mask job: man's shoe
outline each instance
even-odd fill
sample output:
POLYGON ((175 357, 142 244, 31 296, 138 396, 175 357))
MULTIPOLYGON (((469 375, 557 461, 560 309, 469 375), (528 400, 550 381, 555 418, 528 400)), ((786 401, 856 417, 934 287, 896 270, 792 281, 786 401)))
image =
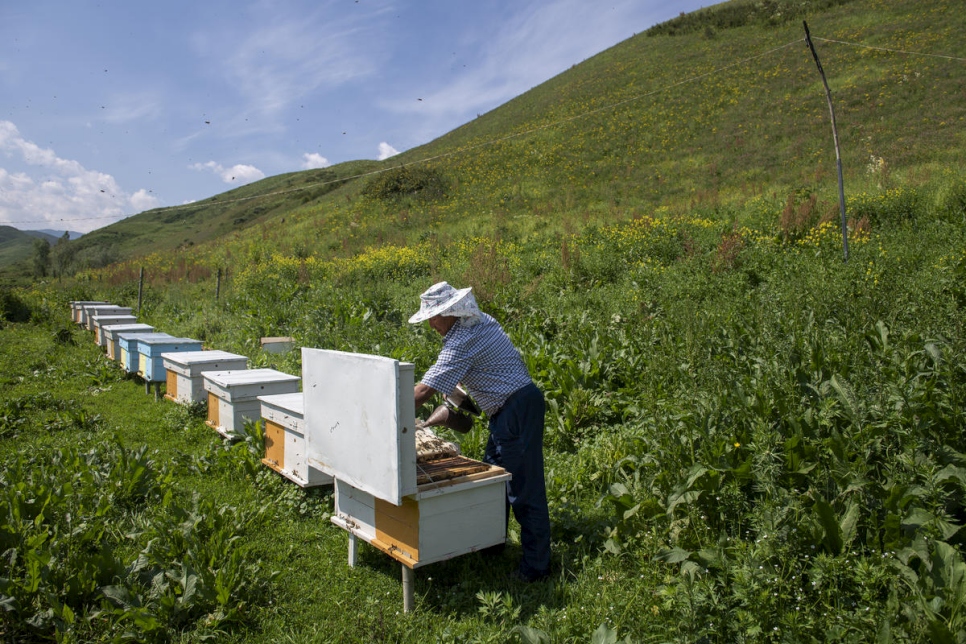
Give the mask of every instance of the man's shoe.
POLYGON ((550 576, 550 570, 539 572, 525 572, 519 568, 510 573, 510 578, 511 580, 523 583, 532 583, 546 579, 550 576))

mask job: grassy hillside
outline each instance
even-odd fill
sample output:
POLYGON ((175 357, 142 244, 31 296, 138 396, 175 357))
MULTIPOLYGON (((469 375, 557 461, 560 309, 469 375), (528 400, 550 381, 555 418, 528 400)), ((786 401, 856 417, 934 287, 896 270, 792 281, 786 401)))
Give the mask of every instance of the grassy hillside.
POLYGON ((96 232, 77 243, 77 266, 98 266, 154 250, 179 253, 188 261, 214 265, 255 245, 285 254, 350 255, 370 245, 405 245, 429 234, 448 240, 479 234, 517 237, 554 235, 643 215, 678 214, 697 209, 727 220, 735 207, 757 197, 777 202, 770 224, 788 199, 806 200, 814 194, 823 213, 837 209, 835 158, 826 102, 816 67, 803 41, 801 14, 808 19, 836 101, 847 194, 929 181, 960 164, 964 142, 963 63, 940 56, 966 57, 964 30, 955 1, 934 2, 924 11, 920 3, 866 0, 846 3, 813 13, 835 2, 809 3, 783 15, 780 4, 728 3, 693 14, 669 36, 658 28, 625 41, 435 141, 381 163, 355 163, 270 178, 190 206, 152 210, 96 232), (431 195, 412 189, 373 195, 363 191, 380 173, 340 184, 331 180, 415 163, 441 186, 431 195), (720 17, 741 6, 757 7, 746 21, 720 17), (796 19, 771 20, 775 14, 796 19))
MULTIPOLYGON (((426 146, 374 167, 384 170, 214 240, 80 273, 77 279, 0 292, 0 552, 0 638, 76 641, 393 642, 785 642, 966 642, 966 170, 961 166, 964 63, 816 41, 835 93, 846 160, 849 261, 844 263, 831 139, 821 84, 797 27, 759 16, 729 30, 714 22, 631 39, 426 146), (147 271, 140 318, 158 329, 249 357, 251 365, 300 374, 301 353, 265 354, 259 338, 291 335, 298 345, 387 356, 415 364, 417 378, 434 363, 441 341, 426 325, 407 325, 421 291, 437 280, 472 286, 483 308, 501 320, 547 399, 545 454, 553 540, 553 576, 527 586, 506 578, 520 552, 517 526, 511 522, 509 549, 493 559, 471 554, 421 569, 416 576, 416 611, 400 615, 399 565, 364 545, 358 567, 346 567, 346 534, 330 524, 331 494, 294 487, 259 462, 265 450, 256 424, 238 442, 226 442, 204 425, 203 411, 152 400, 138 380, 122 376, 68 319, 67 300, 98 299, 134 306, 139 266, 147 271)), ((964 41, 956 3, 857 0, 808 17, 813 37, 962 56, 964 41)), ((488 431, 482 420, 468 435, 449 434, 470 457, 481 457, 488 431)))
POLYGON ((59 240, 55 236, 36 231, 22 231, 9 226, 0 226, 0 266, 17 266, 19 272, 30 272, 29 263, 34 253, 34 242, 38 239, 46 240, 51 246, 59 240))

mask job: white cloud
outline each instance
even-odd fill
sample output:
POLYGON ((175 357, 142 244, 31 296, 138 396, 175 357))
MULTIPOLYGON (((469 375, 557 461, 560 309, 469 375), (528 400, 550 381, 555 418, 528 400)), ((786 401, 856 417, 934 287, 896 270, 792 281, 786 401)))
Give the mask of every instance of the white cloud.
POLYGON ((304 160, 301 167, 306 170, 311 169, 324 168, 329 166, 330 162, 324 157, 317 153, 304 153, 303 158, 304 160))
POLYGON ((131 196, 129 200, 136 212, 141 212, 155 208, 159 206, 159 200, 152 195, 145 189, 140 189, 131 196))
POLYGON ((40 147, 23 137, 13 122, 0 120, 0 152, 31 167, 26 171, 14 173, 0 167, 0 224, 9 224, 21 229, 44 228, 68 229, 85 232, 108 225, 146 204, 157 205, 157 200, 140 190, 132 196, 123 191, 111 175, 86 168, 77 161, 59 158, 53 150, 40 147))
POLYGON ((136 93, 118 94, 108 99, 104 112, 104 119, 109 123, 121 124, 145 120, 152 121, 160 117, 162 113, 162 99, 150 92, 140 92, 136 93))
POLYGON ((192 164, 189 168, 197 170, 208 170, 219 176, 224 183, 237 183, 241 185, 247 184, 265 178, 266 174, 252 165, 240 164, 227 168, 214 161, 207 161, 209 162, 192 164))
MULTIPOLYGON (((514 15, 505 17, 473 54, 475 62, 458 76, 434 89, 421 93, 420 100, 414 101, 411 95, 381 101, 379 105, 393 112, 419 115, 423 124, 417 140, 433 137, 502 104, 659 21, 669 10, 665 7, 646 8, 637 0, 614 0, 605 6, 584 0, 552 0, 538 3, 516 3, 514 15)), ((670 18, 679 12, 671 11, 670 18)))
POLYGON ((377 159, 381 161, 396 155, 400 153, 392 146, 386 142, 381 142, 378 147, 379 153, 377 159))
POLYGON ((313 13, 306 13, 303 8, 297 8, 287 15, 285 4, 267 3, 250 7, 253 12, 265 11, 264 15, 253 15, 254 20, 238 28, 227 27, 219 31, 198 32, 194 36, 195 46, 202 59, 216 62, 217 69, 248 103, 239 110, 273 117, 303 97, 313 94, 321 88, 333 88, 355 79, 373 74, 379 70, 378 18, 387 8, 378 6, 369 13, 358 8, 350 16, 334 7, 323 6, 313 13), (253 23, 257 26, 249 30, 248 25, 253 23))

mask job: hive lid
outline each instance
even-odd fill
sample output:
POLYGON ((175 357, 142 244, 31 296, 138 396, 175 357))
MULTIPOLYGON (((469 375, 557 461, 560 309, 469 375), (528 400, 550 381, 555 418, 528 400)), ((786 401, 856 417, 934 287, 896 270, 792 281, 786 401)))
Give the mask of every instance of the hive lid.
POLYGON ((181 344, 188 344, 201 345, 201 341, 195 339, 170 336, 165 337, 145 337, 138 340, 145 345, 181 344))
POLYGON ((413 365, 381 356, 302 348, 304 406, 306 429, 306 452, 310 465, 356 488, 395 505, 401 505, 404 497, 416 492, 415 414, 413 365))
POLYGON ((200 350, 196 351, 190 351, 170 353, 162 353, 161 357, 165 360, 175 364, 186 365, 214 363, 235 360, 247 360, 246 356, 241 355, 219 350, 200 350))
POLYGON ((109 333, 118 333, 151 332, 155 329, 151 325, 139 323, 132 323, 128 324, 104 325, 101 328, 102 332, 109 333))

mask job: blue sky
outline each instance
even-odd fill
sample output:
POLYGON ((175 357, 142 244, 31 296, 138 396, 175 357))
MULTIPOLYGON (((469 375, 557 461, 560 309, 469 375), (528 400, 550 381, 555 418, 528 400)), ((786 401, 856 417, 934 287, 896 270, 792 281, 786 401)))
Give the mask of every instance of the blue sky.
POLYGON ((0 223, 24 230, 49 229, 87 232, 153 207, 178 205, 206 198, 263 177, 358 159, 381 159, 426 143, 652 25, 710 4, 709 0, 531 0, 266 0, 262 1, 4 0, 0 2, 0 223))

